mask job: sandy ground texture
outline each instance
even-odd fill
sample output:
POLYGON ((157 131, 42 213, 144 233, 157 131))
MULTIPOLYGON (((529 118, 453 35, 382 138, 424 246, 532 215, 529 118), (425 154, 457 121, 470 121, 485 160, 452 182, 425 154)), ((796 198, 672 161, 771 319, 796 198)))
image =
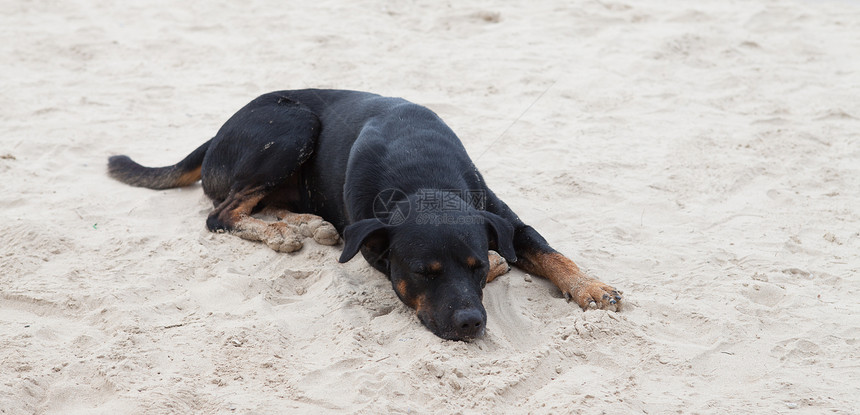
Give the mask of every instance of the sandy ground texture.
POLYGON ((860 95, 860 3, 836 1, 549 1, 545 2, 317 1, 306 4, 272 1, 7 1, 0 2, 0 217, 0 414, 330 413, 554 413, 859 413, 860 403, 860 95), (592 274, 625 291, 627 307, 620 313, 581 310, 565 301, 547 281, 514 270, 486 287, 484 301, 489 315, 487 336, 471 343, 443 341, 431 334, 397 298, 386 279, 358 258, 345 265, 336 263, 341 248, 308 244, 296 254, 278 254, 264 245, 205 231, 204 220, 211 206, 198 185, 159 192, 122 185, 105 176, 106 157, 124 153, 147 165, 173 164, 209 138, 234 111, 262 92, 307 87, 358 89, 407 98, 435 110, 455 129, 491 186, 519 215, 592 274))

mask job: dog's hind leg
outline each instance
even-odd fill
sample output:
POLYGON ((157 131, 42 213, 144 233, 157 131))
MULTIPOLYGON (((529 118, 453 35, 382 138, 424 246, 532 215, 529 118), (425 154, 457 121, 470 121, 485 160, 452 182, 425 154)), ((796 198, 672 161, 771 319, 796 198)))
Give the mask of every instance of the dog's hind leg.
POLYGON ((318 243, 324 245, 335 245, 339 240, 339 236, 337 231, 331 223, 324 221, 321 217, 311 214, 296 213, 283 209, 267 207, 260 213, 273 215, 280 221, 298 229, 301 234, 306 237, 311 237, 318 243))
POLYGON ((256 186, 233 191, 210 214, 207 220, 207 228, 213 232, 224 231, 229 232, 244 239, 254 241, 261 241, 274 250, 281 252, 292 252, 301 249, 303 236, 299 227, 283 222, 275 222, 271 223, 252 217, 251 214, 254 208, 268 194, 264 186, 256 186))
POLYGON ((314 237, 319 243, 331 245, 337 242, 337 233, 333 226, 312 215, 289 215, 285 221, 269 222, 253 217, 252 214, 267 206, 278 206, 277 201, 289 200, 288 194, 295 191, 296 173, 312 155, 321 126, 318 118, 309 108, 278 93, 271 93, 259 97, 241 109, 222 126, 212 143, 202 164, 203 190, 217 205, 206 221, 210 231, 226 231, 248 240, 261 241, 276 251, 289 252, 301 249, 303 237, 314 237))

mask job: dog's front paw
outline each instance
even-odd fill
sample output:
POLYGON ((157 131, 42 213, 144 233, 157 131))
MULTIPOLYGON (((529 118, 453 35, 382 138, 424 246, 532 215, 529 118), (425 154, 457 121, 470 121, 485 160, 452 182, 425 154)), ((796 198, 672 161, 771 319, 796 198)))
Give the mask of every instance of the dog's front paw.
POLYGON ((272 249, 276 251, 288 253, 297 251, 302 248, 303 243, 299 234, 292 228, 288 225, 283 223, 273 223, 268 226, 273 230, 263 237, 263 242, 272 249))
POLYGON ((489 269, 488 273, 487 282, 491 282, 497 277, 506 273, 511 269, 510 265, 507 262, 504 257, 503 257, 495 251, 489 249, 488 253, 489 265, 489 269))
POLYGON ((616 311, 620 310, 622 302, 622 293, 614 288, 593 278, 587 277, 582 277, 572 284, 570 288, 566 290, 562 290, 565 297, 576 302, 579 306, 585 310, 590 309, 604 309, 616 311))
POLYGON ((321 221, 321 223, 313 232, 313 237, 316 242, 323 245, 333 245, 337 244, 340 238, 338 233, 335 227, 330 223, 325 221, 321 221))
POLYGON ((311 237, 318 243, 322 245, 334 245, 338 243, 339 239, 339 234, 332 224, 321 219, 314 219, 300 225, 302 236, 311 237))

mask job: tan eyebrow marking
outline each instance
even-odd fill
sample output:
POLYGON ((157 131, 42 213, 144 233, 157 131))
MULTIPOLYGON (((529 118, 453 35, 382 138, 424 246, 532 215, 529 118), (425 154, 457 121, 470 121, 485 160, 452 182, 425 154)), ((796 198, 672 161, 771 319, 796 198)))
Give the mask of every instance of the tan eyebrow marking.
POLYGON ((442 263, 438 261, 434 261, 430 263, 429 263, 427 269, 431 272, 438 273, 442 271, 442 263))
POLYGON ((473 257, 474 256, 469 256, 468 258, 467 256, 466 262, 469 267, 474 267, 476 266, 478 262, 477 258, 473 257))

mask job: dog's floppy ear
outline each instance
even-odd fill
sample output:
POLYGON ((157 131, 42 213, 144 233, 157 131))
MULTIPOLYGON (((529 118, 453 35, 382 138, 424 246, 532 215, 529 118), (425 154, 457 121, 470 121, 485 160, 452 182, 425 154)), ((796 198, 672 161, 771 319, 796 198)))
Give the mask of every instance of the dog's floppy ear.
POLYGON ((517 259, 513 245, 514 229, 512 224, 507 220, 493 213, 485 211, 481 211, 482 215, 487 222, 489 228, 495 235, 496 251, 510 263, 515 263, 517 259))
POLYGON ((373 233, 387 226, 381 221, 374 218, 370 219, 364 219, 346 226, 343 233, 344 247, 341 255, 338 261, 343 264, 353 258, 359 250, 366 239, 373 233))

